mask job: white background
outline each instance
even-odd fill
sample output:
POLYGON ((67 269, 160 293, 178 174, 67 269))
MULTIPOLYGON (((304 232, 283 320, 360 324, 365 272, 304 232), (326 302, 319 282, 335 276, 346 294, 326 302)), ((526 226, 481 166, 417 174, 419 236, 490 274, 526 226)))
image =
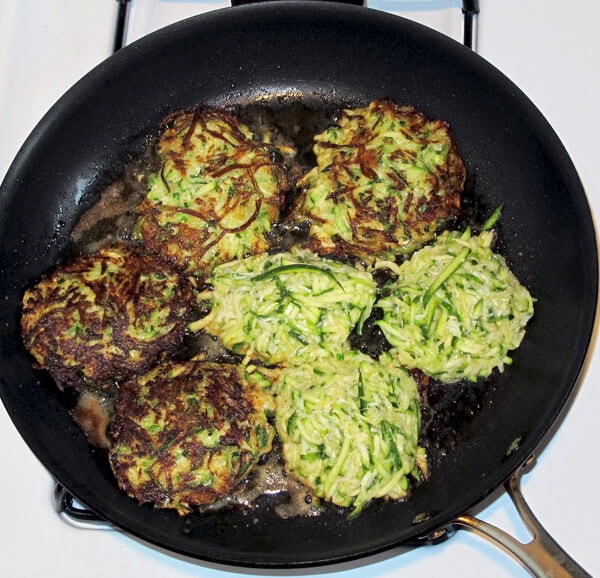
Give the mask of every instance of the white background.
MULTIPOLYGON (((550 121, 571 155, 585 187, 595 215, 600 209, 600 183, 598 159, 600 73, 599 6, 596 1, 552 2, 541 0, 481 0, 478 52, 519 85, 550 121)), ((52 481, 21 439, 4 411, 0 406, 0 494, 3 498, 0 520, 0 575, 12 578, 58 576, 69 578, 112 576, 227 578, 244 574, 275 576, 287 574, 235 571, 178 559, 114 531, 79 530, 64 523, 54 512, 51 505, 52 481)), ((118 4, 110 0, 0 0, 0 179, 25 138, 51 104, 83 74, 110 54, 118 4)), ((524 478, 523 489, 526 499, 547 530, 593 575, 600 575, 600 556, 595 535, 600 515, 597 427, 600 404, 600 354, 594 352, 569 414, 529 475, 524 478)), ((335 573, 336 578, 374 578, 446 576, 479 577, 528 576, 527 572, 501 552, 467 531, 460 531, 444 544, 419 549, 364 566, 302 571, 306 573, 335 573)), ((169 21, 221 5, 203 1, 133 0, 129 41, 169 21)), ((460 2, 453 1, 435 3, 424 0, 408 2, 380 0, 370 6, 403 13, 460 39, 460 2)), ((481 518, 524 536, 509 499, 504 495, 478 513, 481 518)))

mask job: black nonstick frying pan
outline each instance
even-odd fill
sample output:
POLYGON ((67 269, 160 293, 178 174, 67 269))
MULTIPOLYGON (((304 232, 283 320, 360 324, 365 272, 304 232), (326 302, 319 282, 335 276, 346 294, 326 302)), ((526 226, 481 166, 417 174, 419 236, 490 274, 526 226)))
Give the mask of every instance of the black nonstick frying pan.
POLYGON ((558 138, 537 110, 510 81, 471 51, 421 26, 396 17, 358 7, 306 2, 273 2, 213 12, 169 27, 125 48, 91 72, 53 107, 29 138, 7 174, 0 193, 0 292, 5 300, 2 311, 0 391, 7 410, 29 447, 58 481, 98 515, 130 533, 170 551, 205 560, 254 567, 292 567, 327 564, 362 557, 399 545, 422 543, 450 524, 471 523, 464 513, 510 479, 520 469, 561 415, 580 376, 593 328, 597 297, 597 256, 594 229, 585 195, 574 169, 558 138), (145 138, 170 111, 203 103, 216 106, 256 103, 281 108, 300 101, 314 109, 365 103, 383 96, 416 105, 430 116, 448 120, 468 169, 470 193, 485 214, 503 203, 500 248, 519 278, 536 298, 536 314, 513 365, 497 377, 480 413, 456 431, 456 443, 444 458, 432 462, 432 476, 407 502, 373 504, 352 521, 333 509, 318 517, 284 520, 265 505, 250 514, 237 510, 179 518, 178 514, 138 506, 118 491, 103 452, 92 449, 70 417, 58 391, 45 374, 35 371, 19 340, 19 314, 22 291, 64 258, 69 247, 69 234, 79 215, 93 203, 101 189, 117 177, 124 163, 143 148, 145 138))

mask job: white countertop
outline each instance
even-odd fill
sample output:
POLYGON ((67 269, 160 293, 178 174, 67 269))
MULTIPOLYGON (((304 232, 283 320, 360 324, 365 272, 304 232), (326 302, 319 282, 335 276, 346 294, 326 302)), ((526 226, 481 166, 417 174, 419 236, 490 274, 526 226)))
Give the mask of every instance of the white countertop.
MULTIPOLYGON (((600 212, 600 182, 598 157, 600 75, 599 4, 593 0, 565 3, 538 0, 481 0, 478 52, 519 85, 545 115, 568 149, 585 187, 594 213, 600 212)), ((241 575, 272 576, 284 573, 224 569, 175 558, 116 531, 77 530, 60 519, 51 506, 53 482, 19 436, 2 406, 0 410, 0 494, 4 496, 0 527, 0 574, 12 578, 58 576, 65 578, 120 576, 224 578, 241 575)), ((55 100, 90 68, 110 54, 118 3, 108 0, 0 0, 0 179, 31 129, 55 100)), ((552 536, 591 574, 600 576, 600 557, 595 532, 600 516, 600 469, 595 427, 600 409, 600 352, 594 351, 571 410, 531 472, 523 479, 523 492, 531 508, 552 536)), ((334 572, 339 578, 376 578, 440 576, 485 577, 529 576, 511 558, 467 531, 459 531, 449 540, 437 546, 425 547, 366 566, 304 570, 302 574, 334 572)), ((479 513, 479 517, 528 540, 506 494, 479 513)), ((427 6, 427 2, 379 0, 392 10, 427 6)), ((460 1, 447 1, 448 6, 459 11, 460 1)), ((131 39, 140 33, 139 28, 130 31, 131 39)), ((203 9, 211 3, 196 0, 203 9)))

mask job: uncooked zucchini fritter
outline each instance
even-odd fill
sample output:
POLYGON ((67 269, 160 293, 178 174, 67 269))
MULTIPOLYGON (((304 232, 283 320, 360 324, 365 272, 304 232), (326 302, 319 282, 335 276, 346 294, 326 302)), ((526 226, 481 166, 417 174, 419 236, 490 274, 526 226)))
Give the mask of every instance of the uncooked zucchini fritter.
POLYGON ((443 382, 454 383, 464 379, 474 381, 487 377, 496 369, 502 372, 505 366, 512 363, 510 352, 518 348, 525 334, 526 326, 534 312, 534 299, 509 268, 504 258, 492 250, 493 231, 485 231, 476 236, 468 229, 463 232, 444 231, 432 244, 419 250, 397 268, 397 280, 385 287, 384 295, 375 305, 383 311, 383 319, 376 322, 391 345, 390 355, 402 366, 420 371, 443 382))
POLYGON ((465 167, 451 139, 448 124, 441 120, 430 120, 412 106, 400 106, 389 100, 382 98, 363 108, 344 110, 336 124, 314 138, 317 163, 297 184, 302 191, 290 219, 297 221, 308 219, 311 223, 309 248, 321 254, 357 255, 366 259, 409 253, 430 239, 443 224, 458 214, 466 173, 465 167))
POLYGON ((377 498, 403 499, 409 494, 412 480, 420 480, 427 470, 427 462, 424 449, 418 446, 420 419, 417 384, 405 370, 390 364, 385 356, 379 362, 357 351, 348 351, 341 355, 320 359, 312 363, 303 362, 284 368, 276 382, 277 401, 276 426, 282 442, 287 471, 313 491, 315 496, 352 509, 355 516, 370 500, 377 498))
POLYGON ((113 442, 110 452, 110 462, 121 489, 141 503, 152 502, 156 507, 176 509, 182 515, 191 511, 194 507, 209 504, 231 493, 263 455, 271 450, 274 431, 267 418, 273 410, 272 398, 255 378, 236 365, 192 360, 185 362, 169 362, 155 368, 145 375, 128 382, 121 387, 116 402, 116 412, 111 431, 113 442))
POLYGON ((92 388, 111 389, 115 383, 134 374, 149 369, 154 362, 175 351, 179 346, 194 299, 190 282, 161 263, 131 247, 119 244, 89 255, 81 256, 70 264, 58 268, 25 293, 23 300, 22 333, 25 346, 32 354, 41 368, 47 369, 61 388, 71 386, 81 389, 92 388))
POLYGON ((185 273, 202 277, 208 273, 213 265, 268 250, 267 235, 279 214, 288 182, 283 166, 274 161, 274 148, 255 140, 250 130, 236 118, 223 111, 208 109, 200 109, 196 111, 176 114, 169 120, 158 144, 158 152, 162 165, 159 172, 152 174, 149 179, 149 192, 137 209, 139 217, 135 226, 133 236, 151 251, 163 256, 185 273))
POLYGON ((347 340, 354 327, 360 333, 365 319, 369 317, 376 295, 376 284, 370 273, 363 269, 330 259, 321 258, 307 250, 297 249, 290 252, 258 255, 216 266, 210 279, 213 290, 207 292, 211 310, 206 317, 189 325, 190 330, 204 329, 208 333, 218 337, 229 350, 270 365, 282 363, 286 364, 300 358, 307 359, 344 351, 347 347, 347 340))

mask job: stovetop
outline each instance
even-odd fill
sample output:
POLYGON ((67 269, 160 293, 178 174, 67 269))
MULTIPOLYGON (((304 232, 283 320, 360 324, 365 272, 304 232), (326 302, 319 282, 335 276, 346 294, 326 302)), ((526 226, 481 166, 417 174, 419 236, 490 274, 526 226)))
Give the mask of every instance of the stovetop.
MULTIPOLYGON (((600 6, 592 0, 568 4, 538 0, 481 0, 476 50, 513 80, 539 107, 564 143, 581 177, 594 213, 600 212, 600 180, 597 169, 597 136, 600 132, 597 101, 600 90, 600 43, 596 35, 600 6)), ((116 531, 82 530, 65 523, 55 512, 51 503, 54 482, 22 441, 4 409, 0 409, 0 490, 5 499, 0 526, 2 576, 16 577, 59 575, 65 577, 119 576, 225 578, 239 575, 270 576, 294 573, 231 569, 182 559, 116 531)), ((0 105, 2 112, 2 138, 0 142, 0 179, 32 128, 56 99, 86 72, 112 52, 119 3, 114 0, 3 0, 0 5, 0 105)), ((600 355, 593 346, 590 359, 571 409, 523 482, 523 492, 535 514, 557 541, 592 575, 600 575, 600 562, 595 539, 596 520, 600 519, 600 501, 597 497, 600 478, 594 427, 600 407, 600 355)), ((529 576, 527 572, 499 550, 467 531, 458 531, 444 543, 401 553, 392 551, 366 565, 357 563, 315 570, 304 570, 295 574, 332 573, 341 578, 378 578, 438 576, 487 577, 529 576)), ((229 3, 206 0, 131 0, 124 39, 127 44, 165 24, 208 10, 224 8, 229 3)), ((428 25, 460 41, 462 37, 462 20, 460 0, 371 0, 368 7, 393 12, 428 25)), ((529 540, 507 496, 498 491, 475 514, 505 529, 524 541, 529 540)))

